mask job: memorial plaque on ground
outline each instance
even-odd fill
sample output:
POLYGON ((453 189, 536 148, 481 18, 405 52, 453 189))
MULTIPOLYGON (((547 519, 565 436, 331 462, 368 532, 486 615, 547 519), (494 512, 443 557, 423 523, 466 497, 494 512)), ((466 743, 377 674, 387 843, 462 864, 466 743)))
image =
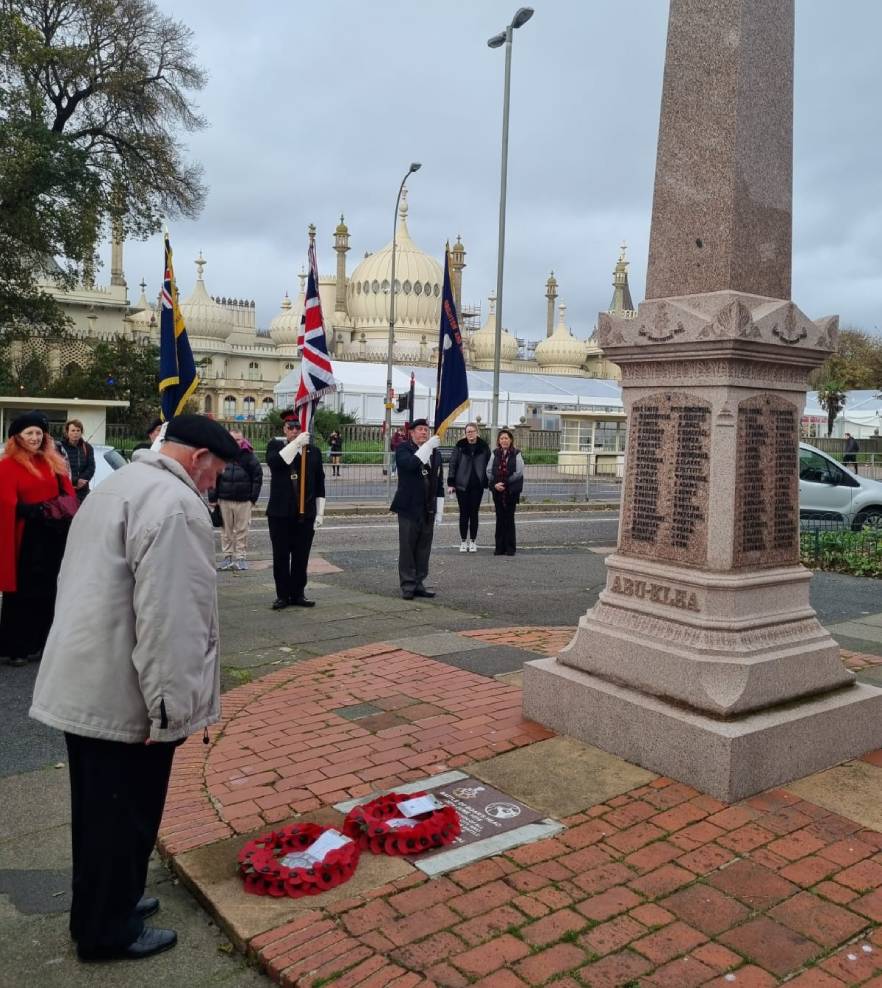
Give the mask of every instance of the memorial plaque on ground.
POLYGON ((735 517, 735 542, 733 559, 735 566, 769 566, 797 563, 799 557, 798 461, 798 432, 799 410, 794 404, 778 396, 759 395, 739 403, 737 419, 735 517))
POLYGON ((420 860, 509 832, 544 819, 543 815, 510 796, 475 778, 467 777, 432 789, 426 788, 443 802, 454 807, 460 816, 462 831, 460 835, 452 844, 414 856, 411 860, 420 860))
POLYGON ((667 392, 644 397, 632 406, 628 441, 630 446, 623 501, 625 506, 619 551, 626 554, 697 565, 705 564, 707 556, 707 520, 711 405, 689 394, 667 392))

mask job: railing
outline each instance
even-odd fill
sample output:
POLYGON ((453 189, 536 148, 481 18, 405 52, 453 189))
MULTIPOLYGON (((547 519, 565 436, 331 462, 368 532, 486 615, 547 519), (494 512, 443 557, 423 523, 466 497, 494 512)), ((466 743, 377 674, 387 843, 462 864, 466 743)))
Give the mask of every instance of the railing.
POLYGON ((800 554, 802 563, 811 568, 846 572, 853 575, 879 577, 882 573, 882 532, 875 530, 851 531, 839 524, 831 522, 829 529, 825 529, 819 521, 813 519, 811 529, 802 531, 800 535, 800 554))

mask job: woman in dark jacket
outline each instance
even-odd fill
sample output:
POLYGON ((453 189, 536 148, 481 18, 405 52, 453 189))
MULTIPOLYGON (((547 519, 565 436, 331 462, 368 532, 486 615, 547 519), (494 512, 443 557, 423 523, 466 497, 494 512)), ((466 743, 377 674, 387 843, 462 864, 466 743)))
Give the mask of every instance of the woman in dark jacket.
POLYGON ((210 508, 219 503, 223 524, 221 530, 221 546, 224 559, 218 569, 224 571, 231 570, 244 571, 248 568, 246 559, 248 534, 253 506, 257 501, 263 484, 263 471, 251 445, 240 431, 230 430, 230 434, 240 447, 241 451, 238 460, 228 462, 224 470, 217 477, 216 487, 207 493, 210 508))
POLYGON ((14 419, 8 430, 9 438, 0 457, 0 591, 3 595, 0 617, 0 655, 8 656, 11 665, 24 665, 26 660, 39 660, 53 619, 57 581, 70 521, 48 518, 46 506, 63 495, 73 496, 66 460, 56 450, 47 419, 41 412, 27 412, 14 419))
POLYGON ((495 449, 487 469, 487 473, 496 511, 495 555, 516 555, 515 511, 523 488, 524 466, 522 455, 514 446, 514 436, 508 428, 502 428, 499 432, 495 449))
POLYGON ((332 477, 340 477, 340 465, 342 461, 342 453, 343 449, 342 438, 339 431, 335 430, 328 436, 329 450, 329 458, 332 469, 332 477))
POLYGON ((456 445, 451 455, 448 471, 448 486, 455 491, 459 507, 459 526, 461 538, 460 552, 477 552, 476 538, 478 527, 480 506, 484 491, 488 487, 487 468, 490 457, 489 445, 480 437, 476 423, 468 423, 465 428, 465 436, 456 445))
POLYGON ((89 493, 89 483, 95 472, 95 463, 93 447, 83 439, 83 423, 77 419, 71 419, 64 425, 64 437, 61 442, 62 450, 67 459, 70 466, 72 486, 78 498, 81 502, 89 493))

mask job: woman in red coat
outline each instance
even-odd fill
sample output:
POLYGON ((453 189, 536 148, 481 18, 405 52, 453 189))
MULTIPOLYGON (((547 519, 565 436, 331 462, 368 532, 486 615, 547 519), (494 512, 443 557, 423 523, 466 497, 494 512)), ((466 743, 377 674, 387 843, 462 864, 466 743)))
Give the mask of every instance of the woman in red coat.
POLYGON ((0 587, 3 597, 0 613, 0 656, 7 656, 12 665, 23 665, 28 659, 39 660, 53 619, 57 579, 65 544, 69 523, 46 518, 43 505, 63 494, 73 494, 66 463, 55 447, 46 417, 41 412, 28 412, 14 419, 8 430, 8 439, 0 459, 0 587))

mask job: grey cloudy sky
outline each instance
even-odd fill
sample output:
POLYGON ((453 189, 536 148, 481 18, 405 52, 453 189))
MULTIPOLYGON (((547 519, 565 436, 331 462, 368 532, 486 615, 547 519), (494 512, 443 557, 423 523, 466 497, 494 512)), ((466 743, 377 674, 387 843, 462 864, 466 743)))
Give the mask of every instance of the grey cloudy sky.
MULTIPOLYGON (((333 228, 343 211, 352 237, 347 269, 389 241, 397 186, 412 159, 424 165, 410 180, 410 233, 419 246, 443 260, 443 243, 461 233, 467 253, 462 299, 484 305, 495 285, 504 50, 489 50, 485 39, 504 28, 517 6, 516 0, 324 1, 318 3, 226 0, 157 0, 193 29, 199 58, 211 76, 198 101, 211 126, 188 139, 193 157, 202 162, 210 192, 200 219, 171 225, 179 285, 186 298, 196 277, 192 261, 201 249, 207 260, 205 279, 211 294, 256 299, 258 325, 268 326, 285 291, 295 295, 310 221, 318 227, 318 255, 321 272, 334 271, 333 228)), ((573 332, 586 337, 611 296, 611 274, 621 240, 628 241, 634 302, 643 297, 668 6, 666 0, 535 0, 535 17, 514 36, 504 322, 515 335, 537 339, 545 333, 545 279, 554 268, 573 332)), ((810 317, 839 312, 843 325, 881 327, 882 185, 878 116, 882 6, 877 0, 797 0, 795 118, 793 298, 810 317)), ((162 269, 161 239, 126 246, 126 273, 133 302, 143 275, 154 298, 162 269)))

